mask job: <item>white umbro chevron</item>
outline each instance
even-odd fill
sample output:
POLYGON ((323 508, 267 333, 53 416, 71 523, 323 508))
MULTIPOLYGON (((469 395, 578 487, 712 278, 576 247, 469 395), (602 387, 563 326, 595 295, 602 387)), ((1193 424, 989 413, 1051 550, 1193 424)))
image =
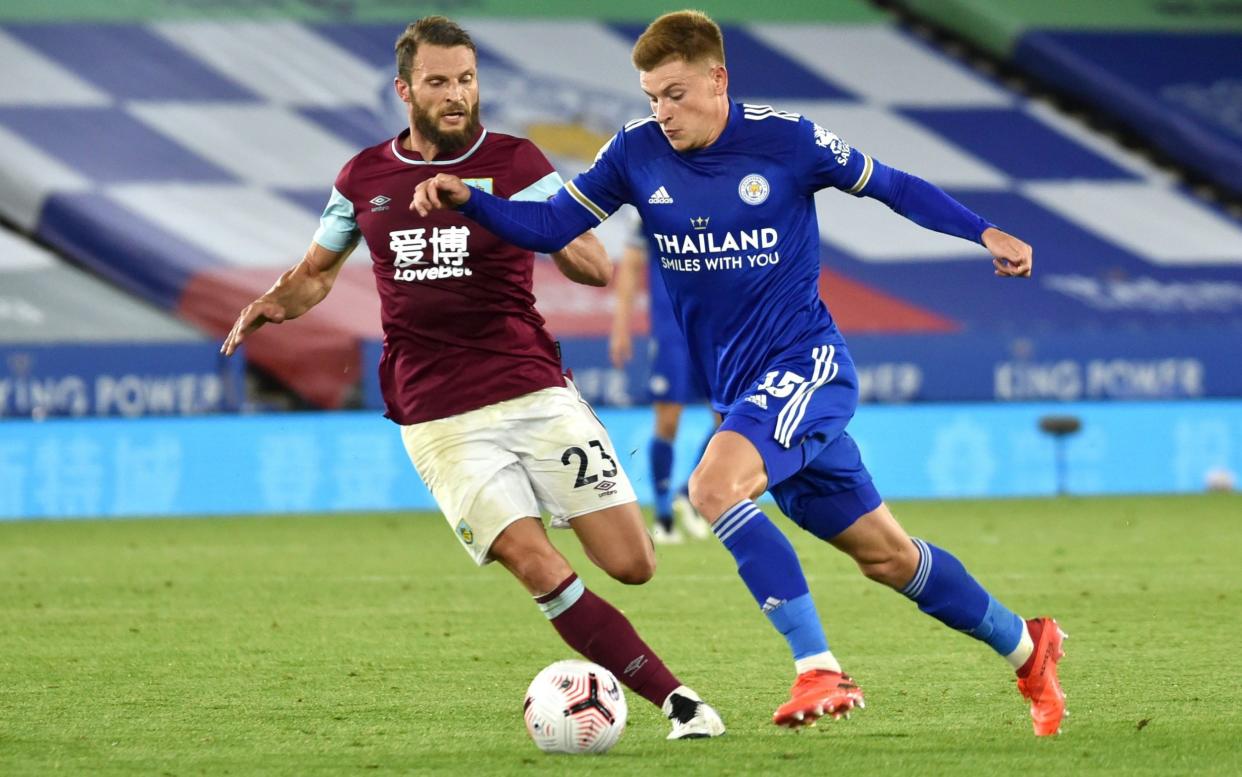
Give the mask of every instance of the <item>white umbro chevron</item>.
POLYGON ((649 198, 649 204, 672 204, 675 202, 664 186, 660 186, 649 198))

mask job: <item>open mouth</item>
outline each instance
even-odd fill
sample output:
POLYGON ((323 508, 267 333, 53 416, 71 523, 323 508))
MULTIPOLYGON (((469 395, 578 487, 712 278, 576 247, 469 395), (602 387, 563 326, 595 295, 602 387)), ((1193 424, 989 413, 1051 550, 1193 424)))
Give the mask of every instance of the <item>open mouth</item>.
POLYGON ((441 120, 450 124, 458 124, 463 123, 466 119, 467 113, 463 110, 454 110, 450 111, 447 111, 441 114, 441 120))

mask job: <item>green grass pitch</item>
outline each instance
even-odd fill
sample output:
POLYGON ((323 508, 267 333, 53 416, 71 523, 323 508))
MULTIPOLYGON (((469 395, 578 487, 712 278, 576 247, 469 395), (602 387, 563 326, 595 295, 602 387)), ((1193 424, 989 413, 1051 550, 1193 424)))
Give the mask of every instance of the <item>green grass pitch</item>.
POLYGON ((852 718, 794 734, 768 722, 793 677, 786 649, 749 598, 727 553, 713 541, 659 549, 661 569, 646 587, 624 588, 590 567, 567 531, 553 534, 592 588, 622 608, 676 672, 717 706, 730 729, 719 741, 665 742, 666 721, 632 693, 629 729, 611 754, 593 757, 544 756, 526 738, 520 712, 524 688, 540 667, 571 655, 517 584, 500 568, 475 569, 438 515, 399 515, 14 523, 0 525, 0 775, 93 774, 210 775, 447 774, 845 774, 1240 774, 1242 758, 1242 496, 1214 496, 903 503, 894 508, 910 531, 953 550, 996 595, 1023 614, 1053 613, 1070 635, 1062 675, 1072 713, 1060 738, 1036 740, 1007 667, 985 647, 930 620, 901 597, 863 579, 846 558, 783 522, 803 559, 834 651, 867 692, 868 708, 852 718))

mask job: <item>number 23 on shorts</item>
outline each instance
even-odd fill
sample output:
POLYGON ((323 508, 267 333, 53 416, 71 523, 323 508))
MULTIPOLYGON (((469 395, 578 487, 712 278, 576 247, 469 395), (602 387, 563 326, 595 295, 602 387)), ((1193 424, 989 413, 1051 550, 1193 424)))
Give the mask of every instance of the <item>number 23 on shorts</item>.
POLYGON ((589 448, 598 449, 599 455, 606 463, 601 471, 597 474, 587 474, 591 464, 589 452, 580 447, 574 445, 566 449, 561 458, 562 464, 568 467, 577 464, 577 472, 574 488, 579 488, 596 483, 602 475, 604 479, 617 477, 619 470, 616 461, 605 448, 600 440, 590 440, 589 448))

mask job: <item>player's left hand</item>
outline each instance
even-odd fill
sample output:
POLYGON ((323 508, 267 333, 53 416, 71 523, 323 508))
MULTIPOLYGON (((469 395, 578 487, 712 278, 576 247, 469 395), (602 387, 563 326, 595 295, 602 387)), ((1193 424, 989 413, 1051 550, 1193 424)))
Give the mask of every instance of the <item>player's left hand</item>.
POLYGON ((610 335, 609 346, 610 360, 614 368, 621 369, 626 365, 633 355, 632 339, 628 331, 616 330, 610 335))
POLYGON ((456 208, 465 203, 470 197, 471 190, 456 176, 442 173, 421 182, 417 185, 409 209, 424 217, 434 210, 439 210, 456 208))
POLYGON ((992 226, 983 232, 982 239, 983 244, 993 256, 994 273, 1000 277, 1031 277, 1033 264, 1033 249, 1029 244, 992 226))

